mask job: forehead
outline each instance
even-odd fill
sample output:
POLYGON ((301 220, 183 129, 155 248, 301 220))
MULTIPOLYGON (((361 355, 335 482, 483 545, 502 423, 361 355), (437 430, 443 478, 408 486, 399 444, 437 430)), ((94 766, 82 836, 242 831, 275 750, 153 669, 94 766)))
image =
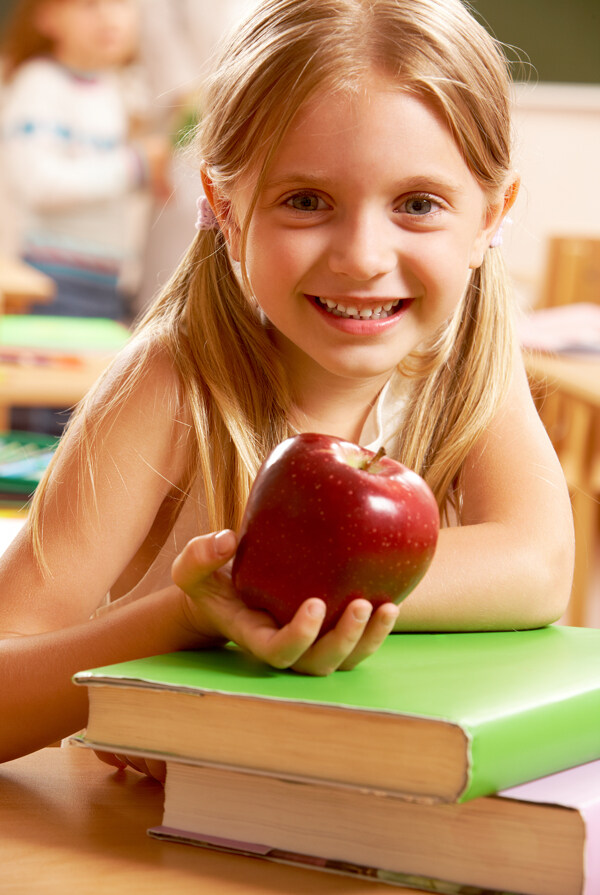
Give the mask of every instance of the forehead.
POLYGON ((296 115, 275 154, 267 174, 267 182, 304 173, 335 175, 341 177, 360 174, 362 178, 376 178, 386 172, 406 173, 429 169, 463 180, 473 179, 450 130, 437 110, 423 99, 384 80, 372 78, 353 91, 321 92, 304 104, 296 115))

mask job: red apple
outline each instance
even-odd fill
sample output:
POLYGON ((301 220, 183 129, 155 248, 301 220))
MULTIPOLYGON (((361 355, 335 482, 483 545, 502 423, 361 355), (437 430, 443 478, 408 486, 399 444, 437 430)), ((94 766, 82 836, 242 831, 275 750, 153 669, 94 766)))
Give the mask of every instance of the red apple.
POLYGON ((422 478, 398 462, 333 436, 305 433, 287 439, 274 449, 261 467, 249 495, 232 570, 233 582, 245 603, 252 608, 266 610, 282 625, 289 621, 302 601, 313 596, 325 600, 328 609, 320 634, 334 627, 350 600, 364 597, 376 607, 385 602, 403 600, 423 577, 433 557, 439 529, 439 512, 434 496, 422 478))

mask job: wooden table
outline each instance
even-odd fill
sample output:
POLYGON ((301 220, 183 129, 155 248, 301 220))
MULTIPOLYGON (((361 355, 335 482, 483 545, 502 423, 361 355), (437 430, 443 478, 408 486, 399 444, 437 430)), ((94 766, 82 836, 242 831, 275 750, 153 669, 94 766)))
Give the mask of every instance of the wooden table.
POLYGON ((591 573, 598 536, 598 497, 600 493, 600 356, 549 355, 538 352, 525 352, 525 362, 541 416, 558 453, 571 494, 575 527, 576 547, 576 568, 568 622, 575 625, 585 625, 587 616, 587 603, 591 580, 591 573))
POLYGON ((556 386, 575 397, 590 404, 596 408, 600 409, 600 355, 589 355, 585 356, 544 354, 540 352, 526 352, 525 357, 526 366, 529 374, 539 381, 544 381, 556 386))
POLYGON ((25 314, 32 303, 47 303, 53 299, 55 292, 55 285, 51 278, 21 261, 17 259, 1 256, 0 261, 0 313, 25 314))
POLYGON ((131 771, 117 772, 102 763, 90 751, 74 747, 46 749, 0 766, 0 891, 5 895, 63 895, 69 891, 82 895, 239 895, 375 895, 414 895, 415 890, 347 878, 173 843, 160 842, 145 835, 147 828, 160 822, 162 811, 162 786, 131 771))
POLYGON ((12 406, 45 407, 70 407, 81 400, 111 361, 113 356, 107 357, 90 357, 79 363, 71 365, 24 365, 0 362, 0 431, 9 428, 9 411, 12 406))

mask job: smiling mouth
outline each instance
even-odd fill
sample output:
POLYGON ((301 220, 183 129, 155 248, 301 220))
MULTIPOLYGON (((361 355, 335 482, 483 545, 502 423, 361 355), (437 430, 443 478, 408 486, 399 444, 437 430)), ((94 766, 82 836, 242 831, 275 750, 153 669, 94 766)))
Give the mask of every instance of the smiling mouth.
POLYGON ((320 307, 333 316, 357 320, 378 320, 385 319, 392 316, 403 308, 406 302, 404 299, 397 299, 368 307, 361 308, 356 304, 346 304, 317 296, 313 296, 315 303, 320 307))

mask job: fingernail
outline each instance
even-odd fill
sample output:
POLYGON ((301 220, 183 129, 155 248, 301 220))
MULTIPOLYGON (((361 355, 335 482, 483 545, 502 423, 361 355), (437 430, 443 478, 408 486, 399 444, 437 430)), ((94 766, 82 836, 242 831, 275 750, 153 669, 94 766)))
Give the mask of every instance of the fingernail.
POLYGON ((214 536, 214 549, 217 556, 227 556, 231 554, 236 547, 237 543, 236 534, 231 530, 227 529, 219 532, 214 536))
POLYGON ((367 604, 354 607, 353 611, 354 619, 360 622, 368 621, 372 611, 372 606, 367 604))
POLYGON ((317 619, 321 619, 325 617, 326 608, 323 603, 318 601, 314 601, 309 603, 307 607, 307 611, 309 615, 313 618, 317 619))
POLYGON ((385 614, 382 615, 382 622, 384 626, 393 626, 398 618, 400 610, 398 606, 391 606, 386 608, 387 610, 385 614))

